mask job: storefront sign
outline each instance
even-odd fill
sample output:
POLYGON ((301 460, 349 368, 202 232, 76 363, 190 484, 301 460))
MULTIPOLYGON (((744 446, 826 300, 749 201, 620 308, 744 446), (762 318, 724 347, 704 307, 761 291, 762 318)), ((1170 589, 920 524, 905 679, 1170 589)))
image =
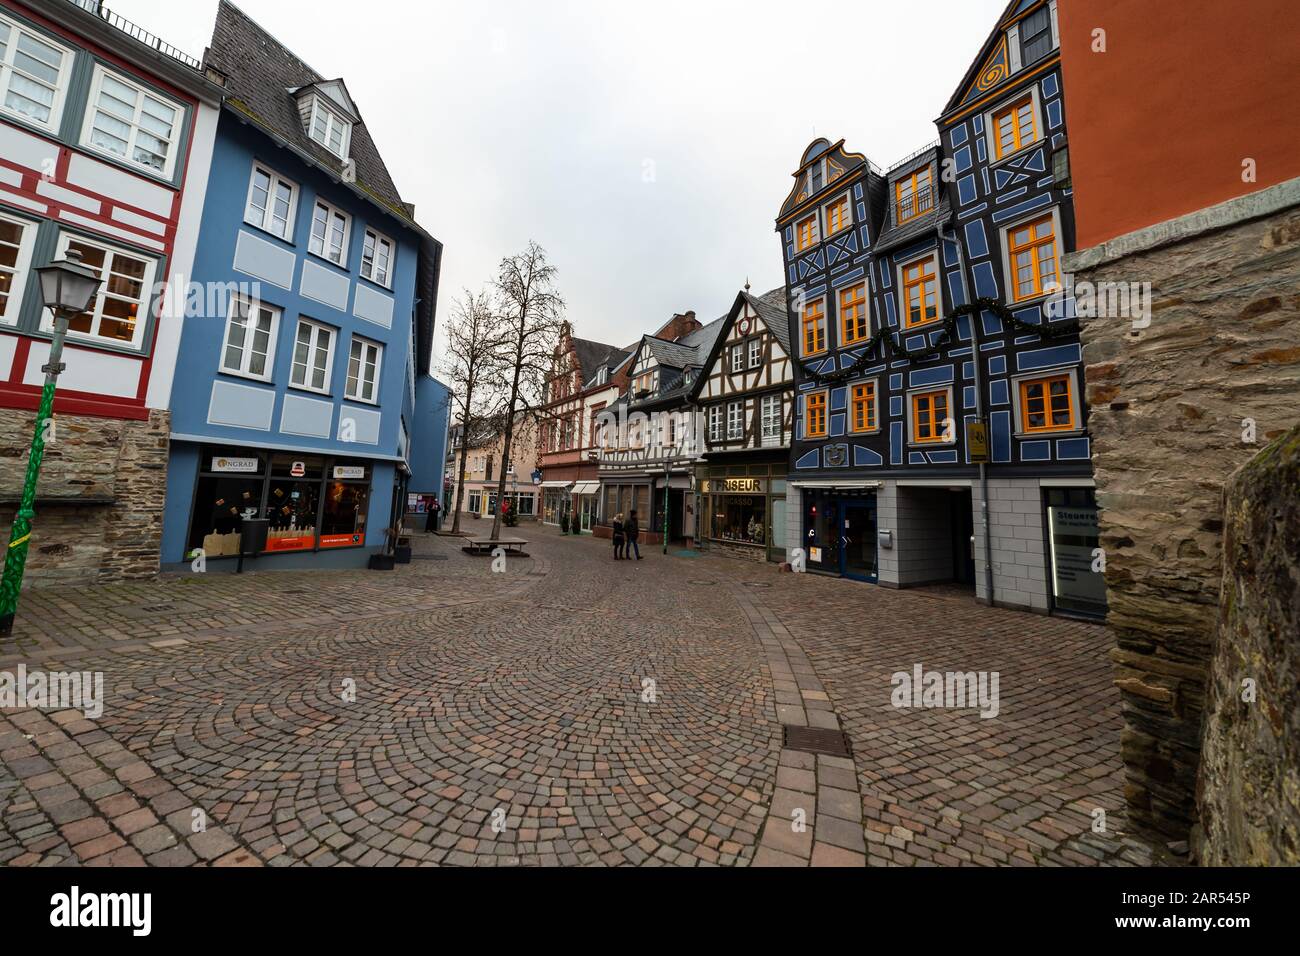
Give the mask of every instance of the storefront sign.
POLYGON ((969 460, 974 463, 986 462, 990 461, 988 438, 988 431, 986 423, 970 421, 966 423, 966 438, 969 460))
POLYGON ((702 494, 761 494, 765 493, 765 480, 758 478, 725 478, 723 479, 710 479, 702 481, 700 489, 702 494))
POLYGON ((295 461, 291 463, 290 473, 291 477, 303 477, 306 471, 305 462, 301 461, 295 461))
POLYGON ((293 531, 278 532, 273 530, 268 536, 266 551, 273 552, 311 550, 315 542, 315 534, 310 532, 305 533, 293 531))
POLYGON ((365 466, 335 466, 333 469, 333 477, 336 479, 363 479, 365 476, 365 466))
POLYGON ((819 547, 809 547, 809 560, 820 563, 822 560, 822 549, 819 547))
POLYGON ((359 532, 352 534, 344 534, 324 535, 320 536, 320 545, 321 549, 358 546, 364 544, 365 534, 359 532))
POLYGON ((1094 552, 1099 546, 1099 528, 1096 508, 1084 507, 1052 507, 1048 509, 1055 600, 1058 607, 1103 617, 1106 611, 1106 591, 1105 578, 1094 552))
POLYGON ((260 466, 260 459, 256 457, 213 457, 211 469, 214 472, 229 473, 258 473, 260 466))

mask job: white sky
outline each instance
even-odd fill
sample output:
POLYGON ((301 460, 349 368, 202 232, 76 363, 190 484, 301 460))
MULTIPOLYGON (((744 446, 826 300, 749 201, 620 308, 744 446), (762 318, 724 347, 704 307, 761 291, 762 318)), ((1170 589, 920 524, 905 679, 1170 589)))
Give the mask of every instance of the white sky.
MULTIPOLYGON (((839 139, 884 167, 937 138, 933 123, 1006 5, 1006 0, 824 0, 818 3, 760 0, 603 0, 238 0, 241 8, 325 77, 343 76, 401 193, 416 209, 418 220, 446 246, 439 302, 439 327, 462 287, 478 288, 492 277, 499 259, 536 238, 560 270, 560 287, 578 336, 624 346, 688 308, 706 322, 725 312, 747 276, 758 294, 782 283, 782 264, 773 222, 803 150, 816 135, 839 139)), ((217 0, 108 0, 109 8, 198 57, 210 38, 217 0)))

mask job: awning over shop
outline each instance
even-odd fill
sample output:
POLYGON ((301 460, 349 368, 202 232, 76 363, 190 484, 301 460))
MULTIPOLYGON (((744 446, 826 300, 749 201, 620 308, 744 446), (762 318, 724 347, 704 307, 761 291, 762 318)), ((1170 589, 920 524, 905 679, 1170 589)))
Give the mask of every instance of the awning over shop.
POLYGON ((560 480, 553 480, 551 481, 545 481, 541 482, 541 487, 546 488, 568 489, 573 482, 560 480))
POLYGON ((572 489, 572 495, 589 495, 597 493, 599 486, 599 482, 588 481, 586 482, 577 482, 572 489))

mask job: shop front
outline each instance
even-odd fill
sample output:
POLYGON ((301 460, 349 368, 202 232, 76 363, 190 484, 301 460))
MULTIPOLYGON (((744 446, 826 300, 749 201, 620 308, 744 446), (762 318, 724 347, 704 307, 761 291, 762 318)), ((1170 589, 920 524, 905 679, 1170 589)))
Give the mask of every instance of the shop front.
POLYGON ((806 485, 801 490, 803 548, 808 571, 832 574, 873 583, 877 582, 879 573, 877 547, 877 501, 875 490, 847 487, 821 487, 806 485))
POLYGON ((566 480, 550 480, 542 482, 543 507, 542 514, 542 524, 559 526, 564 518, 566 524, 572 508, 571 493, 574 483, 566 480))
POLYGON ((697 492, 700 503, 700 536, 708 550, 761 561, 786 561, 786 482, 785 467, 783 463, 778 465, 760 464, 713 466, 701 470, 708 475, 697 480, 697 492))
POLYGON ((371 529, 369 518, 374 481, 392 479, 393 465, 386 462, 386 475, 376 476, 374 463, 365 459, 223 446, 203 446, 200 456, 186 543, 186 557, 193 557, 200 549, 206 559, 238 556, 240 545, 240 525, 243 519, 264 518, 270 521, 265 554, 326 551, 383 546, 383 528, 371 529))
POLYGON ((583 533, 592 533, 598 521, 599 503, 599 481, 581 481, 574 484, 572 492, 572 513, 577 516, 580 528, 583 533))

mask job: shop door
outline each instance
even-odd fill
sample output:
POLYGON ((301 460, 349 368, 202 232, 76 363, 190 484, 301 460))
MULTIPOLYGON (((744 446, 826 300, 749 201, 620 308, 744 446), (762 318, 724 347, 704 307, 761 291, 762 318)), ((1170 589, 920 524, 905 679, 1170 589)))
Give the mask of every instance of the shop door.
POLYGON ((850 578, 872 582, 877 581, 877 527, 875 503, 873 499, 867 502, 846 502, 842 507, 841 530, 840 569, 843 575, 850 578))
POLYGON ((975 575, 972 499, 971 492, 968 490, 950 493, 950 526, 952 535, 953 577, 955 582, 966 587, 975 587, 975 575))
POLYGON ((786 523, 787 517, 786 498, 772 498, 769 538, 768 561, 783 562, 787 560, 786 553, 786 523))

